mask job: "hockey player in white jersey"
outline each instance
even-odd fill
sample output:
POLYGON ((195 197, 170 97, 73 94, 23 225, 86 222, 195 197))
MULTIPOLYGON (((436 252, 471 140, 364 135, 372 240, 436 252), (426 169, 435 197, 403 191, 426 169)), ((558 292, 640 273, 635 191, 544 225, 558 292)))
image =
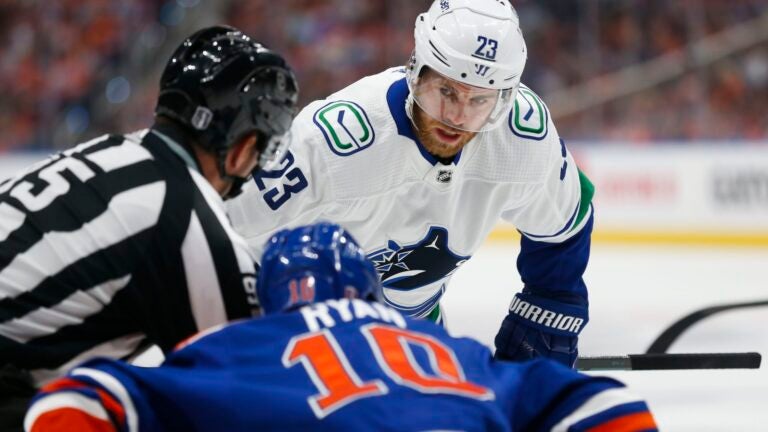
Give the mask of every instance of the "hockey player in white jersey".
MULTIPOLYGON (((322 220, 338 222, 352 232, 376 264, 388 303, 409 315, 442 321, 439 301, 455 271, 474 254, 500 219, 510 222, 523 234, 517 265, 524 287, 514 298, 495 340, 497 357, 517 361, 544 355, 573 367, 576 358, 578 335, 588 320, 587 290, 582 278, 588 260, 592 225, 592 184, 579 170, 556 130, 545 105, 535 93, 520 82, 527 55, 516 12, 506 0, 435 0, 429 11, 416 17, 414 54, 407 65, 364 78, 327 98, 310 103, 297 117, 292 128, 294 145, 278 170, 259 173, 240 198, 229 202, 231 220, 260 257, 262 244, 276 230, 322 220)), ((499 274, 511 273, 506 267, 499 274)))

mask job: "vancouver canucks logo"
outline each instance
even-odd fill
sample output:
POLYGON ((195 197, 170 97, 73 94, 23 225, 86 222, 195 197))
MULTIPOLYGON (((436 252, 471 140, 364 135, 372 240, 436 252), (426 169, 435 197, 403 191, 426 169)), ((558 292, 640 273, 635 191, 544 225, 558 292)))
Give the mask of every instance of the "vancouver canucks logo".
POLYGON ((333 152, 340 156, 348 156, 369 147, 375 141, 375 132, 367 114, 361 106, 354 102, 341 100, 331 102, 319 109, 315 114, 313 120, 316 126, 321 130, 328 145, 333 152))
POLYGON ((548 111, 546 107, 539 97, 529 89, 521 84, 514 102, 514 108, 510 112, 509 121, 509 125, 513 133, 519 137, 537 140, 541 140, 547 135, 548 129, 548 111))
POLYGON ((448 247, 448 231, 442 227, 431 227, 424 239, 413 245, 403 246, 394 241, 389 241, 387 247, 378 250, 368 255, 375 265, 384 287, 397 290, 410 290, 436 282, 452 273, 470 257, 454 254, 448 247))

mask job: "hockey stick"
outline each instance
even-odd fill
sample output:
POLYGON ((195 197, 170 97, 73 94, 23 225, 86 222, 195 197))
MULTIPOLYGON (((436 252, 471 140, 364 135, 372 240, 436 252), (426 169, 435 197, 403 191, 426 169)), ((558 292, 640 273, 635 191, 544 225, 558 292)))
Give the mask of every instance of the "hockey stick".
POLYGON ((761 354, 754 352, 745 352, 743 353, 696 353, 674 354, 665 353, 633 354, 622 356, 579 357, 576 364, 576 368, 581 371, 654 370, 708 369, 758 369, 761 362, 761 354))
POLYGON ((681 334, 694 324, 708 317, 721 312, 737 309, 764 306, 768 306, 768 300, 766 301, 760 301, 729 304, 709 307, 693 312, 674 323, 658 336, 648 349, 646 353, 665 353, 675 340, 679 338, 681 334))

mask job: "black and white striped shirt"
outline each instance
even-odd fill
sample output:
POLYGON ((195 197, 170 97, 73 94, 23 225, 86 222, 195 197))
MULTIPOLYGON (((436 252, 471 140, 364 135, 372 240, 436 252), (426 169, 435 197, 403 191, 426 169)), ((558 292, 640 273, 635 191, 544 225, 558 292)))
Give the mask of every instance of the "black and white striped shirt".
POLYGON ((152 342, 167 350, 197 331, 238 318, 250 317, 256 305, 254 260, 242 238, 234 232, 225 213, 222 199, 197 169, 186 151, 165 135, 154 130, 98 138, 48 158, 15 177, 0 183, 0 364, 9 363, 30 371, 38 384, 97 354, 123 359, 152 342))

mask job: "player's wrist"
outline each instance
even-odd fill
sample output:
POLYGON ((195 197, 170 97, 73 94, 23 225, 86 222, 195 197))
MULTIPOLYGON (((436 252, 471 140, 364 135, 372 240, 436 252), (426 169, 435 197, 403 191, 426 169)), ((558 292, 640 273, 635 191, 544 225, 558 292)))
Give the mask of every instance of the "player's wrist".
POLYGON ((510 319, 547 333, 565 336, 577 337, 588 322, 588 310, 587 306, 572 304, 528 293, 517 293, 513 299, 508 310, 510 319))

